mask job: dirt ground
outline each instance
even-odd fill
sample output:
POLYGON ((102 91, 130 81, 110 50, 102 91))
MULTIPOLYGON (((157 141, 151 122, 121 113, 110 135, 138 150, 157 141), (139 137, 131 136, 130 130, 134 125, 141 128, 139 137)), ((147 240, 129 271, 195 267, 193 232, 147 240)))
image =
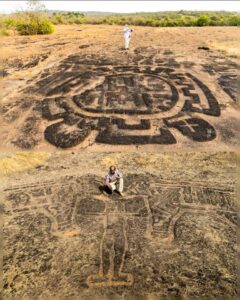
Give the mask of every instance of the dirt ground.
POLYGON ((129 51, 123 50, 122 26, 69 25, 57 27, 53 35, 25 37, 17 36, 3 37, 1 42, 3 65, 0 106, 0 150, 1 210, 4 216, 3 227, 4 254, 3 265, 3 296, 7 298, 25 298, 132 299, 159 299, 163 297, 206 297, 232 299, 237 295, 237 197, 237 155, 239 148, 239 110, 238 85, 240 42, 239 28, 163 28, 135 27, 129 51), (105 175, 110 165, 117 165, 124 174, 124 195, 102 193, 105 175))
POLYGON ((96 151, 166 151, 188 149, 203 150, 207 149, 234 150, 239 146, 239 124, 238 85, 240 42, 239 28, 232 27, 192 28, 161 28, 135 27, 129 51, 123 51, 122 27, 118 26, 58 26, 56 32, 51 36, 15 37, 2 37, 2 48, 4 68, 1 84, 1 126, 0 133, 2 141, 1 149, 7 151, 26 150, 53 151, 57 148, 96 151))
POLYGON ((36 167, 10 175, 5 183, 3 209, 5 217, 4 222, 4 297, 56 298, 77 297, 81 299, 103 299, 129 299, 135 297, 145 299, 158 299, 165 296, 214 297, 235 298, 237 291, 237 269, 236 265, 237 245, 236 235, 237 227, 236 168, 236 154, 228 152, 206 153, 164 153, 160 154, 138 153, 102 153, 84 151, 69 153, 53 153, 43 162, 36 167), (103 183, 109 164, 117 164, 124 175, 125 194, 122 198, 116 193, 104 195, 99 188, 103 183))

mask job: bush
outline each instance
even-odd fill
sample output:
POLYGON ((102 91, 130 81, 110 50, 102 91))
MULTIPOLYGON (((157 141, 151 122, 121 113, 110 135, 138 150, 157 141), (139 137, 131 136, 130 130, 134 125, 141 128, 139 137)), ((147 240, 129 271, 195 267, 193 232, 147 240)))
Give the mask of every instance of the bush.
POLYGON ((233 16, 231 17, 230 17, 228 21, 228 25, 233 26, 240 26, 240 16, 233 16))
POLYGON ((53 33, 54 29, 54 27, 53 25, 47 18, 38 16, 39 15, 31 15, 30 17, 26 17, 19 19, 16 23, 16 28, 19 34, 22 35, 31 35, 44 34, 48 34, 53 33))
POLYGON ((70 12, 66 13, 53 13, 53 14, 50 18, 51 22, 56 25, 59 24, 81 24, 85 23, 85 18, 83 14, 81 13, 70 12))
POLYGON ((195 23, 197 27, 198 26, 208 26, 210 23, 210 18, 206 15, 201 15, 201 16, 197 18, 195 23))
POLYGON ((7 29, 1 28, 0 29, 0 36, 9 36, 10 35, 7 29))
POLYGON ((77 24, 83 24, 85 21, 85 19, 81 17, 80 17, 76 18, 76 19, 74 23, 77 24))
POLYGON ((42 20, 38 23, 37 34, 50 34, 54 32, 54 27, 52 23, 47 19, 44 19, 42 20))
POLYGON ((57 25, 58 24, 64 24, 65 21, 62 15, 56 15, 55 13, 51 19, 52 23, 57 25))
POLYGON ((8 28, 13 28, 15 25, 14 20, 10 18, 8 18, 4 20, 5 26, 8 28))

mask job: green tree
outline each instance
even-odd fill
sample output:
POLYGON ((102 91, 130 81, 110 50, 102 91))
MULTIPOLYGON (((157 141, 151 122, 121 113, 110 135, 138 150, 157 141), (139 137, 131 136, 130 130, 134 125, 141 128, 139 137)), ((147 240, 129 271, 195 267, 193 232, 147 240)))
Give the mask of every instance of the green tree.
POLYGON ((210 20, 209 16, 205 15, 201 15, 201 16, 197 18, 196 22, 196 26, 208 26, 210 24, 210 20))

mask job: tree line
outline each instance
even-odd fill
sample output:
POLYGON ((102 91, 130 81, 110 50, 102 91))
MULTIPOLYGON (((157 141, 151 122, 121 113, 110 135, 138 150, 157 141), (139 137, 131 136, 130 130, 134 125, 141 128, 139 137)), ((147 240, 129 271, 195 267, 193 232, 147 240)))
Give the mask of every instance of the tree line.
POLYGON ((8 30, 16 30, 21 35, 46 34, 52 33, 54 30, 54 25, 65 24, 95 24, 122 25, 126 24, 138 26, 167 27, 191 27, 214 26, 240 26, 240 13, 232 12, 211 12, 205 11, 201 12, 191 11, 166 12, 152 13, 118 14, 103 16, 86 15, 78 12, 56 12, 50 13, 40 6, 38 1, 30 1, 31 6, 29 10, 24 12, 18 12, 11 15, 2 15, 0 18, 0 29, 2 35, 8 35, 8 30))

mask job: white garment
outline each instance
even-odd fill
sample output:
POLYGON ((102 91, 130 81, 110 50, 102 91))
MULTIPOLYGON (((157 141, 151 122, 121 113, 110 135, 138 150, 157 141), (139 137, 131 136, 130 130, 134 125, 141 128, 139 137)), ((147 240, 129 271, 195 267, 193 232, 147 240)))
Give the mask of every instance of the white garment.
POLYGON ((131 35, 132 30, 130 28, 126 27, 124 27, 123 32, 124 39, 125 45, 125 49, 128 49, 129 47, 129 46, 131 35))
POLYGON ((129 48, 130 38, 124 38, 125 45, 125 49, 128 49, 129 48))
POLYGON ((120 192, 121 194, 123 191, 123 178, 121 178, 116 181, 109 183, 111 186, 113 191, 116 190, 120 192))
POLYGON ((131 29, 127 28, 129 27, 124 27, 123 32, 124 38, 130 38, 131 34, 131 29))
POLYGON ((108 183, 113 182, 119 179, 120 178, 122 178, 122 174, 117 168, 114 173, 111 173, 110 170, 108 172, 108 174, 107 172, 105 179, 106 177, 106 184, 110 184, 108 183))

